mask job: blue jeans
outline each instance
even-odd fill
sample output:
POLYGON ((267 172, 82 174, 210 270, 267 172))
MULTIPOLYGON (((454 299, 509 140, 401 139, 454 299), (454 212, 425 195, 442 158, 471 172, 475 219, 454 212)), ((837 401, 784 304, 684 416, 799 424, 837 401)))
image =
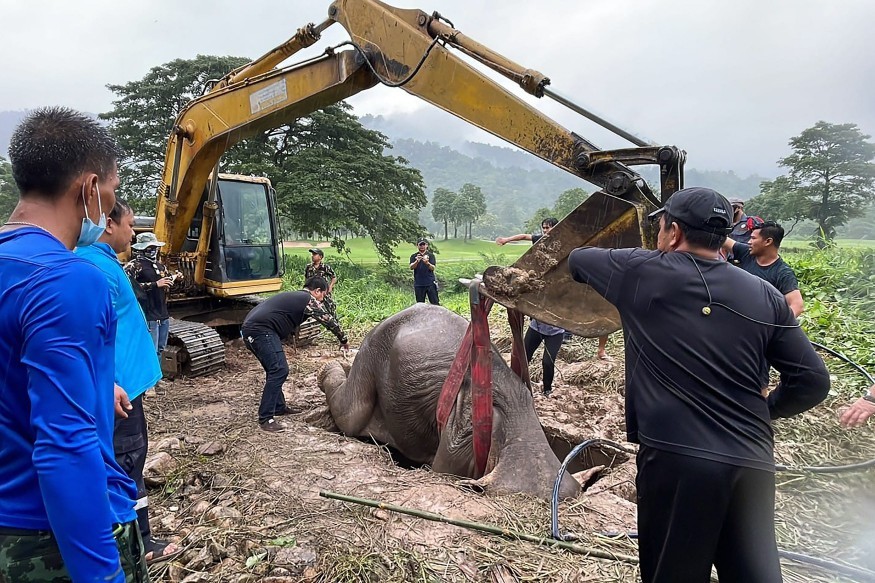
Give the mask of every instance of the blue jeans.
POLYGON ((259 407, 258 416, 259 423, 263 423, 274 417, 276 411, 282 411, 287 407, 283 391, 283 385, 287 378, 289 373, 288 363, 279 336, 274 333, 248 333, 244 329, 242 333, 245 345, 257 358, 267 374, 259 407))
POLYGON ((148 321, 149 331, 156 349, 157 354, 160 356, 167 344, 169 332, 169 317, 168 319, 148 321))

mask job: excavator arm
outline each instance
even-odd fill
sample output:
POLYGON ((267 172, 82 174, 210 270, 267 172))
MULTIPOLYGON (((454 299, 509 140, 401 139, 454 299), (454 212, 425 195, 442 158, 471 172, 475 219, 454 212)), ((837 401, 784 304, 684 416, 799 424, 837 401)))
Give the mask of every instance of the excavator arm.
MULTIPOLYGON (((588 287, 571 282, 565 266, 571 249, 585 244, 612 247, 646 245, 651 242, 645 216, 660 200, 630 165, 646 163, 659 164, 664 198, 682 186, 683 153, 672 147, 657 147, 624 135, 641 147, 607 152, 555 122, 453 53, 464 53, 512 80, 532 95, 559 97, 547 90, 548 77, 520 66, 461 34, 437 14, 395 8, 375 0, 337 0, 329 7, 328 20, 318 26, 309 25, 284 44, 220 80, 209 93, 192 101, 178 117, 166 151, 165 170, 158 198, 155 233, 168 243, 167 251, 174 254, 181 249, 211 173, 216 169, 221 154, 244 138, 288 123, 379 84, 400 88, 601 188, 510 268, 490 268, 484 275, 483 292, 502 304, 584 336, 602 335, 620 327, 616 310, 588 287), (329 48, 321 57, 280 69, 274 68, 293 53, 317 41, 322 31, 336 21, 350 33, 349 49, 329 48)), ((210 234, 205 227, 198 250, 202 261, 210 234)), ((216 210, 212 194, 204 207, 204 218, 216 210)), ((196 271, 198 283, 203 283, 203 268, 196 271)))

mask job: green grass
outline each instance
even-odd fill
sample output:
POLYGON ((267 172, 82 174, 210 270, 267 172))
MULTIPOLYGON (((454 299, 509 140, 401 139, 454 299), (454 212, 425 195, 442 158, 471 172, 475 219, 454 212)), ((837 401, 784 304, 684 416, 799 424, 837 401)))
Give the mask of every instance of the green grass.
MULTIPOLYGON (((489 257, 500 254, 506 256, 511 263, 531 247, 531 243, 527 242, 498 246, 493 240, 480 240, 464 241, 460 239, 450 239, 446 241, 437 240, 431 241, 430 248, 436 255, 437 265, 470 261, 480 261, 485 256, 489 257)), ((376 265, 380 263, 380 259, 370 238, 355 238, 345 241, 349 252, 339 253, 333 247, 321 247, 325 253, 325 261, 333 266, 335 262, 342 259, 361 265, 376 265)), ((403 243, 395 247, 394 252, 400 263, 404 264, 417 249, 414 245, 403 243)), ((311 242, 304 242, 309 246, 295 247, 285 247, 285 254, 289 257, 302 257, 309 261, 310 256, 308 250, 311 242)))

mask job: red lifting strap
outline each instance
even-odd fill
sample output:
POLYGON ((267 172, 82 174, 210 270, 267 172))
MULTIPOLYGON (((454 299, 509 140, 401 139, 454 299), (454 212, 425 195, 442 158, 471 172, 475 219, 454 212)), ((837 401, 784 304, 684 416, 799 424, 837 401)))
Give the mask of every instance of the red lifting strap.
POLYGON ((493 419, 492 370, 492 358, 488 319, 488 314, 492 304, 491 300, 481 297, 480 302, 471 306, 473 335, 472 380, 473 447, 478 478, 485 474, 491 443, 493 419))
POLYGON ((436 412, 438 431, 442 433, 455 402, 462 383, 470 365, 473 335, 471 323, 469 324, 443 386, 439 398, 436 412))
POLYGON ((473 446, 476 466, 480 476, 484 474, 491 444, 492 422, 493 411, 492 402, 492 362, 491 347, 488 324, 488 314, 493 304, 492 299, 481 297, 479 303, 471 303, 472 319, 464 335, 439 397, 436 412, 436 418, 439 432, 443 432, 463 382, 470 366, 472 382, 472 410, 473 446), (474 362, 472 367, 472 351, 474 355, 474 362))

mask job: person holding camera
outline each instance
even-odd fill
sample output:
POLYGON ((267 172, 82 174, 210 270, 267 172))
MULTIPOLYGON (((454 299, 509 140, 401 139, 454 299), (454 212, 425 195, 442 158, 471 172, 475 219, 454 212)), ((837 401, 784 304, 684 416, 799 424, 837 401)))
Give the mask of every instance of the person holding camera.
POLYGON ((414 271, 414 289, 416 302, 424 303, 427 296, 429 303, 435 305, 439 305, 437 282, 434 273, 436 261, 435 256, 429 249, 429 242, 425 239, 418 240, 418 251, 410 256, 410 269, 414 271))
POLYGON ((134 259, 127 264, 124 269, 131 281, 146 318, 149 330, 159 358, 166 346, 169 334, 169 314, 167 306, 167 296, 178 274, 171 274, 165 265, 158 260, 158 250, 166 244, 159 241, 153 232, 145 232, 137 235, 135 244, 131 246, 135 253, 134 259))

